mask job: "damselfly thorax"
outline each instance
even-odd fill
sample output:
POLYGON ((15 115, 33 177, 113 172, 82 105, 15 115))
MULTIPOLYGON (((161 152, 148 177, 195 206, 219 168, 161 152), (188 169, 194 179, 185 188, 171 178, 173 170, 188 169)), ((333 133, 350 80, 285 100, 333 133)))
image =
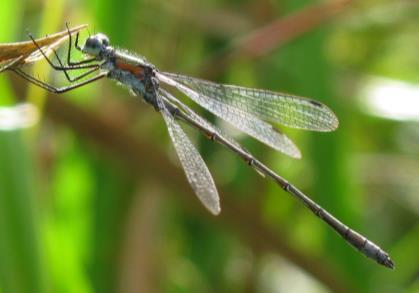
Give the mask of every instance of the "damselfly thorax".
POLYGON ((100 69, 108 72, 107 77, 117 81, 126 86, 136 95, 143 97, 145 101, 153 105, 158 110, 156 97, 159 86, 159 82, 156 76, 156 70, 154 66, 143 59, 123 51, 115 49, 107 44, 107 41, 103 42, 103 35, 96 35, 88 38, 85 45, 81 50, 86 53, 91 52, 97 52, 96 57, 99 61, 105 61, 100 64, 100 69), (94 48, 100 48, 100 50, 94 50, 94 48))

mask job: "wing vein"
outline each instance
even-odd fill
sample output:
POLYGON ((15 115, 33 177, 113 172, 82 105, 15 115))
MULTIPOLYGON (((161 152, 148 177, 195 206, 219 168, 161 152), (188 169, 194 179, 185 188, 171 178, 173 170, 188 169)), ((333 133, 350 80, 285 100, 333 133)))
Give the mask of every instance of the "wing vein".
POLYGON ((185 173, 188 181, 194 191, 200 200, 210 212, 216 215, 221 212, 218 192, 213 179, 203 159, 195 147, 191 142, 187 136, 168 109, 170 105, 165 101, 163 96, 157 96, 157 100, 158 106, 166 124, 175 149, 185 173))
POLYGON ((291 140, 285 135, 268 123, 260 119, 251 113, 245 111, 232 105, 224 103, 216 99, 209 98, 206 94, 190 88, 187 86, 164 75, 159 73, 158 78, 162 81, 170 85, 175 87, 197 103, 217 116, 223 119, 242 131, 271 147, 288 155, 295 158, 300 158, 301 154, 299 150, 291 140))
POLYGON ((314 100, 292 95, 264 90, 248 88, 239 86, 223 85, 200 79, 182 75, 170 73, 164 73, 165 76, 194 90, 202 93, 210 99, 232 106, 254 115, 263 120, 281 124, 289 127, 319 131, 331 131, 337 128, 338 124, 337 116, 326 106, 314 100))

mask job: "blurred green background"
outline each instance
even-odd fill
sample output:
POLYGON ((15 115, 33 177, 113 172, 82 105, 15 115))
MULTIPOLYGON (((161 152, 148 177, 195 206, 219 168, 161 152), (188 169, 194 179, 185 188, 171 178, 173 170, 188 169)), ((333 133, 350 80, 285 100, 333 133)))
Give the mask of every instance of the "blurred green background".
MULTIPOLYGON (((24 100, 37 106, 42 118, 36 126, 28 129, 0 131, 0 292, 419 292, 419 3, 415 1, 367 0, 350 1, 264 0, 205 1, 175 0, 66 1, 62 0, 27 1, 2 0, 0 12, 0 42, 27 41, 26 29, 38 37, 63 30, 66 20, 72 25, 87 23, 91 32, 106 32, 114 45, 142 55, 162 70, 182 73, 222 82, 275 90, 312 97, 329 105, 339 117, 341 127, 333 133, 314 133, 282 128, 302 149, 302 160, 290 159, 249 138, 234 132, 234 136, 265 163, 297 186, 337 217, 387 250, 396 264, 394 271, 381 267, 352 249, 328 227, 272 182, 262 178, 239 159, 195 131, 186 130, 198 147, 209 167, 220 191, 223 214, 215 218, 202 207, 186 182, 161 118, 153 109, 110 81, 104 80, 60 96, 50 94, 7 72, 0 76, 0 106, 7 107, 24 100)), ((63 77, 43 64, 36 64, 40 76, 57 84, 65 84, 63 77)), ((226 126, 197 107, 193 107, 213 122, 226 126)))

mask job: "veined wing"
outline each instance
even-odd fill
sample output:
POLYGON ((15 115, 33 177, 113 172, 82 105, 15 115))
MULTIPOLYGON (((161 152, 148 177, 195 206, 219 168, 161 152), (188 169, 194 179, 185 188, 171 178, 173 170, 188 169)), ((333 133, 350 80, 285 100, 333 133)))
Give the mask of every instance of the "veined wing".
POLYGON ((331 227, 347 241, 351 245, 368 257, 389 268, 394 268, 394 264, 391 260, 387 252, 363 236, 345 225, 286 180, 277 174, 255 158, 249 153, 245 152, 234 144, 232 144, 223 137, 218 134, 208 122, 204 123, 195 119, 200 116, 192 114, 193 110, 185 110, 186 106, 182 107, 182 111, 174 105, 180 104, 180 106, 185 106, 162 89, 161 91, 166 94, 164 96, 170 99, 168 104, 174 116, 187 122, 201 131, 206 134, 210 134, 215 140, 235 153, 256 170, 262 174, 272 179, 288 193, 302 202, 314 214, 331 227))
POLYGON ((208 109, 215 106, 210 100, 229 105, 256 116, 263 120, 281 124, 290 127, 309 130, 320 131, 330 131, 335 130, 338 126, 338 120, 334 113, 326 106, 314 100, 292 95, 265 90, 249 88, 231 85, 223 85, 200 79, 182 75, 164 72, 164 75, 200 93, 208 98, 202 106, 208 109))
POLYGON ((216 215, 220 213, 221 209, 220 210, 219 196, 213 179, 204 161, 199 153, 187 136, 168 109, 162 96, 158 96, 157 101, 159 109, 166 123, 168 130, 185 173, 188 181, 199 199, 210 212, 216 215))
POLYGON ((268 123, 260 119, 251 113, 245 111, 232 105, 225 103, 218 99, 212 99, 204 94, 192 89, 185 85, 161 73, 157 73, 157 77, 163 82, 167 84, 175 87, 203 107, 231 124, 237 128, 269 146, 294 158, 300 158, 301 154, 299 150, 291 140, 285 135, 268 123))
MULTIPOLYGON (((191 124, 189 121, 184 119, 185 122, 190 124, 193 127, 197 127, 208 135, 211 140, 215 139, 214 136, 218 137, 218 142, 222 141, 233 147, 233 148, 249 158, 253 156, 246 150, 236 141, 227 135, 221 130, 217 127, 202 117, 197 114, 190 108, 173 96, 173 95, 161 88, 160 87, 159 91, 163 96, 169 100, 169 102, 177 106, 182 109, 182 113, 178 113, 185 115, 189 119, 193 121, 196 125, 191 124)), ((254 168, 257 173, 263 177, 267 176, 258 170, 258 169, 254 168)))
POLYGON ((176 104, 180 108, 181 108, 186 115, 195 121, 208 131, 217 135, 221 137, 237 148, 243 150, 241 151, 246 152, 242 146, 233 139, 225 134, 224 132, 217 127, 199 115, 185 104, 181 102, 175 97, 172 94, 161 88, 160 87, 159 92, 172 103, 176 104))

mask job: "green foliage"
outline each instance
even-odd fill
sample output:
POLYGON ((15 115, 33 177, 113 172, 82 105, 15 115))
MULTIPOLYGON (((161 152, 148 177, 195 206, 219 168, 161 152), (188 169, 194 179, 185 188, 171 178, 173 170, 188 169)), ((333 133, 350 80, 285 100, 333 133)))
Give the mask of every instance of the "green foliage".
MULTIPOLYGON (((418 216, 419 137, 415 121, 402 122, 374 117, 364 107, 362 89, 373 75, 410 83, 417 88, 419 78, 417 53, 419 49, 417 34, 419 7, 411 1, 352 1, 338 14, 320 25, 312 24, 304 34, 298 30, 317 15, 312 14, 287 27, 294 35, 260 56, 245 54, 235 46, 260 27, 319 3, 310 1, 192 1, 188 0, 160 1, 4 1, 0 10, 0 40, 4 42, 21 41, 27 27, 35 36, 62 30, 66 21, 72 25, 90 23, 89 31, 103 31, 114 45, 145 56, 162 70, 207 77, 220 82, 282 91, 315 98, 334 110, 340 121, 340 128, 334 133, 313 133, 283 128, 302 150, 303 158, 299 161, 287 158, 248 138, 238 139, 253 153, 348 225, 368 236, 389 252, 396 263, 396 271, 386 270, 355 251, 307 210, 273 183, 263 178, 217 144, 187 129, 212 171, 220 191, 223 214, 214 218, 199 205, 179 168, 162 121, 158 114, 122 89, 105 80, 59 97, 37 90, 8 72, 0 74, 0 106, 11 105, 21 100, 47 101, 38 129, 0 131, 0 292, 257 292, 296 291, 413 292, 418 288, 419 247, 418 216)), ((65 82, 59 73, 41 70, 41 76, 55 83, 65 82)))
POLYGON ((0 159, 1 163, 0 168, 0 257, 2 260, 0 264, 0 281, 4 292, 29 292, 33 291, 40 292, 45 292, 45 269, 41 259, 42 254, 40 250, 39 240, 39 219, 37 207, 34 196, 34 186, 31 161, 27 150, 22 140, 21 133, 17 132, 0 132, 0 159))

